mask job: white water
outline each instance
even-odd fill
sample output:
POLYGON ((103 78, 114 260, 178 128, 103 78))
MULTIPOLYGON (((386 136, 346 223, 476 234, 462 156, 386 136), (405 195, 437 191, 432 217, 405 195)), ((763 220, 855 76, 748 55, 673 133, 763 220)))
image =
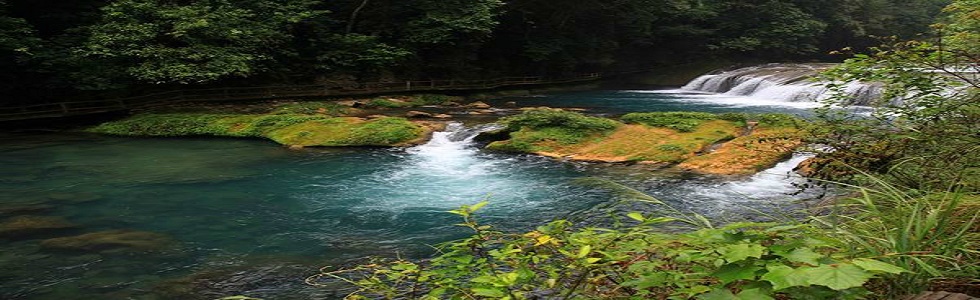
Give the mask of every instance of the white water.
MULTIPOLYGON (((716 74, 703 75, 693 80, 681 88, 681 90, 723 94, 729 96, 743 96, 742 100, 747 106, 756 101, 791 103, 795 102, 812 103, 827 99, 833 94, 826 86, 828 82, 819 82, 813 80, 818 73, 828 66, 825 65, 769 64, 727 71, 716 74)), ((872 103, 880 96, 879 87, 875 85, 857 82, 847 84, 843 92, 850 101, 846 104, 867 105, 872 103)))

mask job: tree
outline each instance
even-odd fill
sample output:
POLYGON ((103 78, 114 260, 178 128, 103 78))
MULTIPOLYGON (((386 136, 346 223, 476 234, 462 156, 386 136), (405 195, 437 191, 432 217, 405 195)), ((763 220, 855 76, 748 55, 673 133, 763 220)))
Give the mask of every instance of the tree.
POLYGON ((157 84, 164 83, 205 83, 228 77, 245 77, 264 71, 275 55, 291 38, 290 26, 318 13, 310 9, 312 1, 252 0, 246 1, 211 0, 195 1, 185 4, 176 1, 156 0, 118 0, 102 8, 102 21, 88 28, 88 40, 78 49, 82 57, 94 59, 106 63, 124 66, 126 77, 139 81, 157 84))
MULTIPOLYGON (((980 114, 980 80, 975 76, 980 70, 976 57, 961 49, 975 49, 977 44, 969 39, 952 39, 941 44, 922 41, 894 42, 875 49, 871 55, 857 55, 826 75, 836 83, 830 87, 843 90, 843 83, 855 81, 875 82, 882 85, 884 91, 878 108, 871 117, 859 118, 829 110, 824 111, 822 129, 815 142, 827 145, 833 150, 820 155, 815 164, 819 176, 831 179, 844 179, 844 175, 852 175, 854 180, 861 180, 866 174, 879 175, 901 186, 924 190, 960 189, 971 192, 980 191, 980 114)), ((956 0, 947 11, 951 12, 949 23, 938 24, 942 28, 963 28, 972 26, 974 19, 957 17, 964 7, 976 8, 974 0, 956 0)), ((833 104, 847 103, 848 99, 841 96, 835 98, 833 104)))

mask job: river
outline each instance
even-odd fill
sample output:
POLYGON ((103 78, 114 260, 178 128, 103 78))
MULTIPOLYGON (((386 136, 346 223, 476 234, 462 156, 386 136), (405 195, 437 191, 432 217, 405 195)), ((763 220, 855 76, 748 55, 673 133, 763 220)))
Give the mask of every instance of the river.
MULTIPOLYGON (((445 211, 487 199, 490 203, 479 215, 480 220, 506 230, 524 230, 551 219, 581 217, 609 204, 610 193, 579 183, 581 178, 597 178, 622 184, 657 197, 683 211, 705 214, 718 222, 775 217, 799 209, 806 195, 792 195, 801 179, 789 170, 807 156, 802 154, 752 177, 738 180, 653 172, 641 166, 611 165, 565 162, 533 156, 485 152, 471 138, 480 130, 454 124, 424 145, 405 149, 314 149, 290 150, 263 140, 211 138, 120 138, 76 133, 3 135, 0 141, 0 187, 3 191, 1 214, 6 220, 25 215, 53 217, 72 224, 64 228, 0 237, 0 299, 213 299, 221 296, 242 295, 268 299, 340 298, 340 291, 305 286, 302 280, 322 266, 352 264, 369 255, 423 257, 431 252, 429 245, 465 236, 465 231, 453 225, 459 220, 445 211), (75 250, 51 246, 43 240, 111 230, 146 232, 167 237, 139 251, 114 251, 103 248, 75 250)), ((544 105, 587 108, 597 113, 614 114, 636 111, 692 110, 716 112, 779 112, 806 115, 816 103, 788 102, 678 90, 607 90, 507 98, 524 106, 544 105)), ((629 204, 626 209, 645 209, 642 204, 629 204)))

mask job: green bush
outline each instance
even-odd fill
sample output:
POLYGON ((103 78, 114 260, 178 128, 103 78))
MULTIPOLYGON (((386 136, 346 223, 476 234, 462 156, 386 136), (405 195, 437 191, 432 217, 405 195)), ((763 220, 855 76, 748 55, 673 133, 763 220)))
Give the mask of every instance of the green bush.
POLYGON ((873 257, 851 256, 841 243, 824 239, 819 228, 809 224, 782 224, 738 223, 719 228, 707 227, 687 233, 675 234, 659 233, 658 227, 681 219, 648 216, 635 211, 626 215, 635 225, 612 229, 594 228, 578 228, 563 220, 555 221, 523 234, 504 233, 477 222, 473 213, 487 203, 483 202, 451 211, 464 219, 460 225, 474 231, 472 237, 438 246, 440 255, 424 262, 401 260, 380 260, 358 267, 323 272, 306 280, 315 286, 337 280, 352 284, 359 288, 347 299, 463 299, 484 298, 507 299, 773 299, 860 299, 869 294, 864 285, 873 279, 907 273, 904 269, 873 257))

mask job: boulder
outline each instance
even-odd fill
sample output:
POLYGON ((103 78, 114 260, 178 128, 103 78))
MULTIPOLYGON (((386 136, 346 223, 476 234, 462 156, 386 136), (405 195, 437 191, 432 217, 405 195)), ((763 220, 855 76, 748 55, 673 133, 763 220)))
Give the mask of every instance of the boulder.
POLYGON ((428 118, 433 117, 433 114, 425 112, 419 111, 409 111, 406 113, 406 117, 411 118, 428 118))
POLYGON ((436 114, 431 117, 435 118, 444 119, 452 118, 454 116, 447 114, 436 114))
POLYGON ((386 115, 376 114, 373 115, 370 115, 365 117, 365 118, 370 120, 371 119, 376 119, 388 117, 386 115))
POLYGON ((517 102, 513 101, 508 101, 507 103, 506 101, 504 105, 508 107, 517 107, 517 102))
POLYGON ((19 237, 47 233, 55 231, 73 228, 78 226, 61 217, 45 216, 18 216, 9 219, 0 224, 0 237, 19 237))
POLYGON ((491 108, 491 106, 481 101, 477 101, 475 102, 469 103, 469 104, 465 106, 469 108, 483 109, 487 109, 491 108))
POLYGON ((154 251, 163 249, 172 243, 171 238, 162 234, 150 232, 129 230, 111 230, 72 236, 48 239, 41 242, 42 248, 66 250, 110 252, 137 251, 154 251))

